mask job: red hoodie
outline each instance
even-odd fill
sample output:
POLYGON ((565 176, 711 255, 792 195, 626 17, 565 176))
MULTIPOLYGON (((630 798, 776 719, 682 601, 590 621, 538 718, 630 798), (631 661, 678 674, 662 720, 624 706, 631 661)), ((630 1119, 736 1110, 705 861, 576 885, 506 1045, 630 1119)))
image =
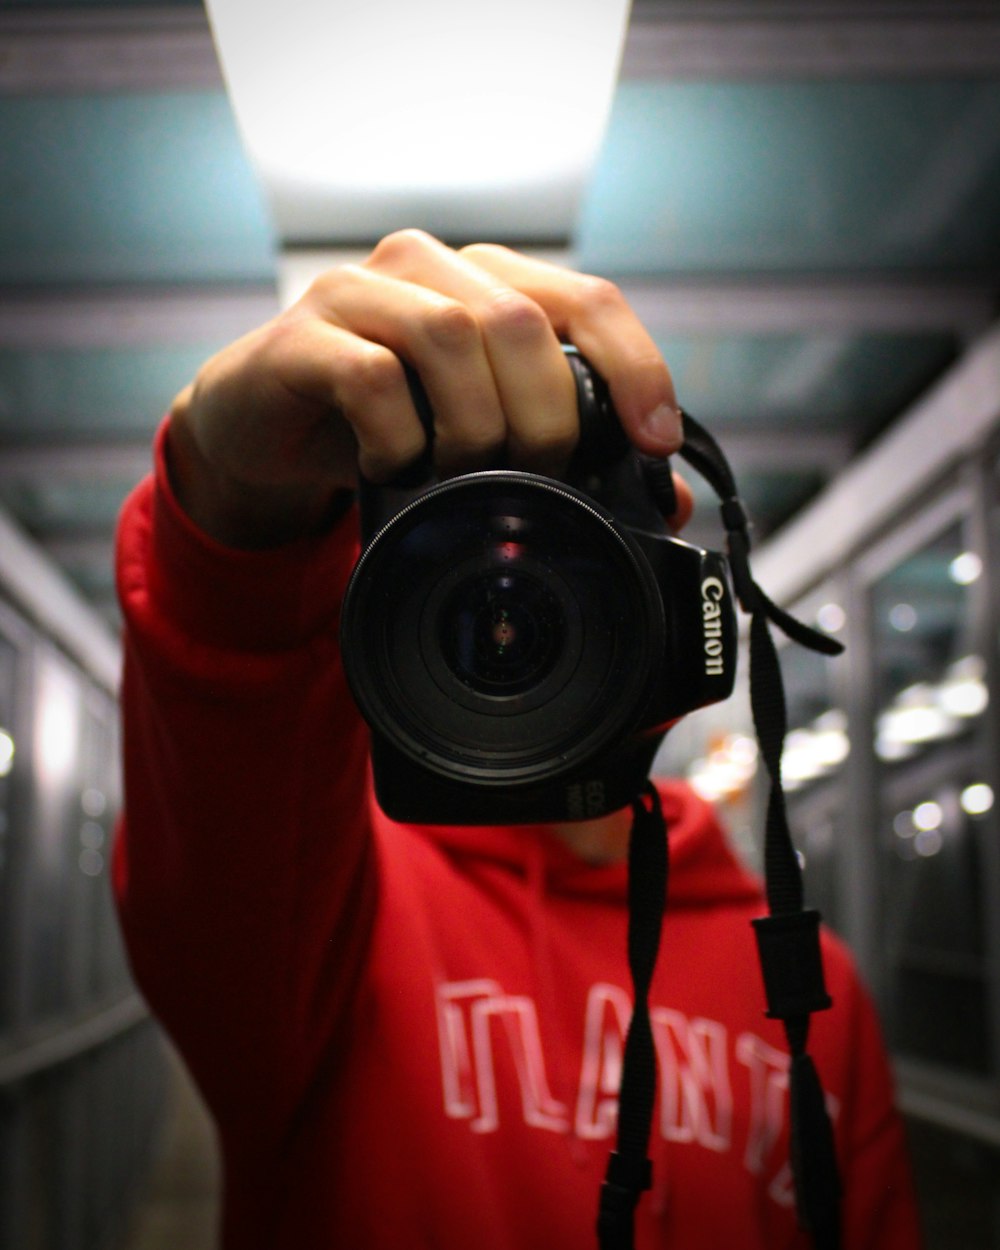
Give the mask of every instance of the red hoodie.
MULTIPOLYGON (((546 828, 405 828, 383 817, 370 797, 366 732, 347 693, 338 657, 337 618, 341 592, 357 551, 352 518, 324 538, 265 553, 230 552, 200 534, 179 510, 165 481, 161 444, 156 485, 145 481, 126 505, 119 540, 118 581, 127 623, 124 685, 126 814, 116 846, 115 885, 136 979, 184 1055, 216 1120, 224 1162, 224 1246, 229 1250, 573 1250, 594 1247, 597 1196, 613 1134, 623 1035, 631 1008, 625 955, 626 869, 586 865, 546 828)), ((812 1244, 796 1226, 788 1165, 786 1050, 780 1026, 766 1019, 750 921, 764 911, 758 882, 735 861, 708 806, 680 783, 662 783, 671 859, 667 917, 650 1002, 661 1071, 652 1138, 655 1179, 636 1216, 638 1250, 783 1250, 812 1244)), ((827 935, 824 955, 834 1008, 815 1018, 810 1046, 832 1107, 845 1190, 845 1250, 913 1250, 919 1243, 904 1146, 875 1015, 843 947, 827 935)))

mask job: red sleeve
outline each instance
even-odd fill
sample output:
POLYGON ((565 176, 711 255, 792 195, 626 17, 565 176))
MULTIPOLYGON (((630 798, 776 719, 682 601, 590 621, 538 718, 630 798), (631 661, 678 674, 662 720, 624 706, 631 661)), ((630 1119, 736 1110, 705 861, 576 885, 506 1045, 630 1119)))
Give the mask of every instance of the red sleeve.
POLYGON ((849 1076, 838 1118, 842 1127, 843 1245, 854 1250, 919 1250, 923 1246, 903 1122, 895 1104, 894 1085, 874 1004, 852 970, 850 983, 834 994, 836 1007, 847 1011, 852 1021, 847 1035, 850 1052, 846 1066, 849 1076))
POLYGON ((205 537, 183 514, 168 488, 162 429, 157 441, 155 478, 141 484, 125 505, 119 529, 116 574, 125 621, 123 689, 125 812, 116 847, 114 883, 130 956, 139 985, 183 1052, 210 1105, 232 1124, 259 1134, 280 1126, 294 1107, 332 1014, 343 1010, 370 931, 375 886, 365 812, 367 735, 345 685, 338 650, 338 605, 358 548, 353 514, 343 518, 329 535, 266 552, 231 551, 205 537))

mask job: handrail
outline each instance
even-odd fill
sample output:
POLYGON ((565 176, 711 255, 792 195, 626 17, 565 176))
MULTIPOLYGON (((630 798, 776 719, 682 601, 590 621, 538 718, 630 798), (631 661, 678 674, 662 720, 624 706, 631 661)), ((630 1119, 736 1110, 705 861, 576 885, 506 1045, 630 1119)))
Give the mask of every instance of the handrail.
POLYGON ((978 1079, 946 1072, 917 1060, 904 1059, 897 1056, 894 1061, 898 1106, 904 1115, 960 1135, 992 1148, 1000 1150, 1000 1103, 983 1097, 983 1086, 988 1083, 988 1078, 978 1079))
POLYGON ((48 1023, 47 1027, 17 1038, 9 1045, 0 1037, 0 1090, 73 1060, 108 1043, 131 1030, 150 1017, 148 1007, 139 995, 133 993, 112 1004, 71 1023, 48 1023))

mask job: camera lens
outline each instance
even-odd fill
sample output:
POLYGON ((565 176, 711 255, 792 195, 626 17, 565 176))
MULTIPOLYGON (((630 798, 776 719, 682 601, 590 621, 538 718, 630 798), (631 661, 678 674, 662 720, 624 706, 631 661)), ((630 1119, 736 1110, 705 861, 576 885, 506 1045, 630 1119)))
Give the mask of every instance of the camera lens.
POLYGON ((444 776, 488 785, 527 786, 573 771, 637 726, 664 653, 665 633, 662 604, 652 572, 628 535, 590 497, 548 479, 509 470, 464 475, 427 490, 396 514, 365 549, 354 572, 344 604, 341 630, 343 663, 354 696, 372 728, 411 759, 444 776))
POLYGON ((492 697, 509 697, 528 690, 552 670, 565 629, 565 621, 557 598, 537 577, 502 566, 487 571, 454 589, 444 603, 439 622, 441 655, 455 676, 473 690, 492 697))

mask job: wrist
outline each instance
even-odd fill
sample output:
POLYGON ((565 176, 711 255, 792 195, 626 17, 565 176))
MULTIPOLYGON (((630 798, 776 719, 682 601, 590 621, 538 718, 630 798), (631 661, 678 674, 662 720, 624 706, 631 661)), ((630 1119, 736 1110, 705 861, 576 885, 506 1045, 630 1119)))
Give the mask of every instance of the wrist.
POLYGON ((164 460, 172 491, 183 512, 204 534, 225 546, 243 550, 261 550, 282 546, 305 537, 318 535, 331 527, 345 512, 354 494, 334 482, 301 482, 277 485, 245 482, 212 462, 202 451, 187 419, 188 390, 180 394, 171 410, 164 443, 164 460))
POLYGON ((319 635, 335 642, 341 596, 358 554, 357 517, 353 507, 327 532, 265 549, 238 549, 214 539, 182 509, 171 484, 167 463, 168 422, 164 421, 155 441, 155 482, 146 482, 136 493, 147 520, 130 528, 135 548, 133 558, 142 568, 141 584, 143 604, 152 604, 155 617, 216 652, 286 652, 319 635))

